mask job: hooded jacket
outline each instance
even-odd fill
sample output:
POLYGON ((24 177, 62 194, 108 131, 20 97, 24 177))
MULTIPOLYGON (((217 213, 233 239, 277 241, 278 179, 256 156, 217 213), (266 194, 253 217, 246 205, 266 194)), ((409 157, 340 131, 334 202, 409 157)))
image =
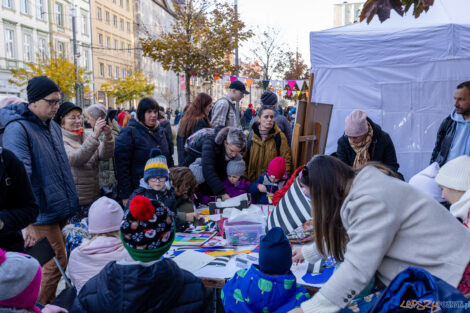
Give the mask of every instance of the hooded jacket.
POLYGON ((151 130, 133 118, 132 117, 127 127, 123 128, 116 139, 115 150, 115 163, 116 175, 118 182, 118 196, 122 199, 128 199, 131 194, 139 185, 139 180, 143 177, 145 165, 149 157, 150 152, 152 148, 159 148, 167 160, 168 167, 173 167, 173 159, 170 153, 170 149, 165 132, 161 127, 151 130))
POLYGON ((455 131, 449 151, 447 156, 446 161, 447 162, 454 159, 459 156, 464 155, 470 155, 470 119, 465 120, 462 114, 457 114, 455 108, 450 116, 455 123, 455 131))
POLYGON ((232 279, 227 282, 223 288, 221 294, 222 301, 226 313, 263 313, 267 312, 272 313, 285 313, 297 307, 304 301, 308 300, 310 297, 305 288, 296 283, 296 278, 292 273, 276 276, 267 275, 263 273, 253 264, 249 269, 239 270, 232 279))
POLYGON ((164 190, 160 191, 153 190, 143 178, 139 181, 139 187, 133 192, 129 198, 129 202, 137 195, 144 196, 152 200, 156 200, 161 202, 175 214, 176 214, 176 206, 174 190, 167 186, 165 186, 164 190))
POLYGON ((239 182, 235 183, 237 184, 232 184, 227 177, 223 182, 224 187, 227 193, 230 197, 235 197, 248 192, 248 189, 250 185, 250 182, 248 181, 243 177, 241 177, 239 182))
POLYGON ((259 177, 262 174, 266 172, 269 164, 275 157, 280 156, 284 157, 286 164, 286 170, 288 173, 292 173, 292 162, 291 151, 285 135, 281 131, 278 126, 274 122, 273 127, 267 136, 264 142, 262 140, 259 131, 259 123, 257 122, 253 124, 251 132, 253 132, 250 150, 245 153, 244 158, 247 165, 245 175, 249 181, 253 181, 259 177), (281 138, 280 155, 277 155, 277 151, 275 138, 276 134, 280 134, 281 138))
POLYGON ((282 188, 286 182, 286 180, 281 180, 276 183, 271 182, 266 172, 261 175, 254 181, 252 183, 248 189, 252 196, 252 201, 255 197, 257 204, 269 204, 268 193, 275 194, 278 190, 282 188), (267 193, 261 193, 258 188, 258 184, 264 185, 268 191, 267 193))
POLYGON ((109 263, 95 276, 90 279, 84 286, 75 300, 69 313, 151 313, 155 312, 182 313, 200 313, 207 312, 209 306, 205 288, 201 281, 188 271, 180 269, 176 263, 169 258, 149 264, 136 262, 125 263, 113 261, 109 263))
POLYGON ((37 225, 63 222, 75 214, 78 207, 78 198, 70 166, 64 146, 61 129, 58 124, 52 121, 44 123, 28 109, 28 103, 10 105, 0 110, 0 127, 5 129, 3 136, 3 147, 13 152, 24 165, 32 186, 36 201, 39 206, 39 214, 35 222, 37 225))

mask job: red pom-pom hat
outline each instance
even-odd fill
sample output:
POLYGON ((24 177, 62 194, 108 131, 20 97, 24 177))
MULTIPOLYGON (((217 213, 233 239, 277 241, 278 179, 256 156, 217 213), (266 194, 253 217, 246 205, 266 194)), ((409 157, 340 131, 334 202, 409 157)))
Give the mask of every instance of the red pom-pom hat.
POLYGON ((129 209, 132 216, 138 220, 141 221, 147 221, 151 219, 154 215, 155 213, 155 209, 150 199, 144 196, 135 196, 131 201, 129 205, 129 209))

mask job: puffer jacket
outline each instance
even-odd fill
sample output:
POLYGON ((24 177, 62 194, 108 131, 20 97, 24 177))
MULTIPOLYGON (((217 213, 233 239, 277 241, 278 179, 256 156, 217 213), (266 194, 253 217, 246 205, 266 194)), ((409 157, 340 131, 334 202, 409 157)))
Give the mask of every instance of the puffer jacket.
POLYGON ((248 269, 240 270, 226 283, 221 292, 222 302, 226 313, 262 313, 266 312, 273 313, 285 313, 299 306, 304 301, 308 300, 310 297, 305 288, 296 283, 296 277, 291 273, 277 276, 273 276, 262 273, 254 264, 248 269))
MULTIPOLYGON (((100 188, 110 187, 116 184, 117 182, 114 165, 114 153, 111 158, 106 160, 101 160, 99 163, 99 180, 100 188)), ((119 134, 120 130, 119 125, 117 121, 113 120, 113 124, 112 133, 115 140, 119 134)), ((104 140, 104 134, 100 135, 100 140, 104 140)))
POLYGON ((151 189, 147 182, 146 183, 143 178, 140 181, 139 187, 130 195, 128 204, 136 195, 144 196, 152 200, 156 200, 161 202, 176 215, 176 204, 174 191, 172 188, 166 187, 163 191, 158 191, 151 189))
POLYGON ((76 213, 78 206, 78 198, 69 162, 65 150, 60 126, 52 121, 44 123, 28 109, 27 103, 9 105, 0 110, 0 128, 5 127, 3 138, 3 147, 13 152, 24 165, 31 182, 34 195, 39 206, 39 215, 34 223, 38 225, 48 225, 65 221, 76 213))
POLYGON ((252 127, 252 141, 250 151, 245 152, 244 158, 247 165, 245 175, 249 181, 254 181, 263 173, 267 172, 268 165, 276 156, 282 156, 286 162, 286 170, 288 173, 292 173, 292 163, 291 150, 288 144, 286 137, 275 123, 269 134, 267 136, 264 142, 262 140, 259 131, 259 124, 257 121, 252 127), (280 155, 277 154, 276 142, 274 137, 279 133, 281 137, 280 155))
POLYGON ((209 311, 209 305, 206 290, 201 280, 188 271, 179 268, 175 262, 169 259, 164 259, 150 265, 137 263, 110 262, 102 269, 100 273, 89 280, 84 286, 75 300, 69 313, 152 313, 156 312, 179 313, 204 313, 209 311))
POLYGON ((98 198, 100 194, 99 177, 99 161, 108 159, 113 157, 114 151, 114 138, 110 141, 105 140, 101 141, 95 139, 90 131, 84 131, 82 136, 63 129, 62 130, 63 139, 68 159, 71 167, 72 173, 79 198, 79 205, 86 205, 90 204, 98 198))
POLYGON ((139 180, 143 177, 145 165, 149 157, 150 152, 152 148, 159 148, 167 160, 168 167, 173 167, 173 160, 164 130, 161 127, 151 130, 144 126, 143 124, 132 118, 127 127, 123 128, 116 139, 115 152, 116 175, 118 182, 118 196, 122 199, 128 199, 131 194, 139 185, 139 180))

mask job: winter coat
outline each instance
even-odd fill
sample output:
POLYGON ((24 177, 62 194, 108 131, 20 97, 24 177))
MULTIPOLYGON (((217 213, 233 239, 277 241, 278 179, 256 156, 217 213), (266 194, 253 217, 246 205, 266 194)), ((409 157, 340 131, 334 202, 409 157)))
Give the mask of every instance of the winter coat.
POLYGON ((35 222, 39 211, 25 168, 19 159, 10 151, 0 147, 0 220, 5 224, 0 231, 0 249, 7 251, 24 251, 24 241, 20 231, 27 226, 35 222))
POLYGON ((225 126, 236 127, 241 127, 239 119, 236 114, 235 103, 230 99, 228 95, 224 95, 219 99, 217 100, 213 107, 212 112, 211 124, 214 128, 218 126, 227 127, 225 126))
POLYGON ((170 121, 165 119, 164 119, 160 121, 159 127, 161 127, 164 131, 166 139, 168 143, 169 151, 172 158, 172 163, 171 167, 174 165, 173 162, 174 149, 173 134, 170 121))
POLYGON ((194 211, 194 203, 185 195, 176 195, 175 193, 175 204, 177 215, 176 214, 177 220, 177 227, 179 223, 180 224, 184 224, 186 221, 186 214, 189 213, 193 213, 194 211))
POLYGON ((175 262, 169 259, 165 259, 152 263, 126 262, 110 262, 95 276, 90 279, 82 288, 69 313, 152 313, 156 312, 167 313, 200 313, 207 312, 209 305, 206 290, 200 279, 189 272, 179 268, 175 262))
MULTIPOLYGON (((349 239, 345 249, 344 261, 318 292, 338 307, 344 307, 365 288, 375 275, 386 287, 404 269, 410 266, 420 267, 455 287, 458 285, 470 260, 470 232, 442 206, 426 194, 398 179, 386 175, 373 166, 366 166, 354 178, 349 192, 340 209, 341 220, 349 239)), ((304 245, 302 249, 305 260, 312 264, 319 257, 314 244, 304 245)), ((315 302, 315 296, 311 301, 315 302)))
POLYGON ((167 163, 169 167, 173 167, 173 160, 164 130, 161 127, 151 130, 144 126, 143 124, 132 118, 128 126, 122 129, 116 140, 115 149, 115 155, 116 175, 118 182, 118 194, 121 199, 127 199, 130 195, 139 185, 139 180, 143 177, 145 165, 149 157, 150 152, 152 148, 159 148, 164 156, 167 158, 167 163))
MULTIPOLYGON (((109 188, 114 185, 116 185, 117 181, 115 173, 114 160, 114 153, 111 158, 106 160, 101 160, 99 163, 99 180, 100 188, 109 188)), ((112 133, 115 141, 118 135, 119 135, 120 129, 119 125, 117 121, 113 120, 113 124, 112 133)), ((100 137, 100 141, 104 140, 104 133, 100 137)))
POLYGON ((230 197, 235 197, 248 192, 248 189, 250 185, 250 182, 245 179, 246 178, 241 177, 239 183, 238 181, 235 185, 230 182, 228 178, 226 178, 223 182, 224 187, 227 193, 230 197))
POLYGON ((273 194, 283 187, 287 180, 281 180, 276 183, 271 182, 267 174, 265 173, 261 175, 254 181, 252 183, 248 189, 252 196, 252 200, 254 199, 256 204, 269 204, 268 194, 269 193, 273 194), (258 188, 260 184, 266 187, 268 193, 261 193, 258 188))
POLYGON ((308 300, 310 297, 305 288, 296 283, 296 278, 292 273, 276 276, 267 275, 261 272, 254 264, 248 269, 239 270, 224 286, 221 293, 222 302, 226 313, 263 313, 267 312, 272 313, 285 313, 299 306, 304 301, 308 300))
POLYGON ((284 157, 286 164, 286 171, 291 174, 292 170, 292 162, 291 151, 286 138, 275 122, 273 127, 267 136, 264 142, 263 142, 259 133, 259 122, 252 125, 252 141, 250 151, 245 152, 244 158, 247 165, 245 177, 250 181, 254 181, 256 179, 263 173, 267 172, 268 165, 275 157, 280 156, 284 157), (280 154, 278 156, 275 138, 275 134, 280 134, 281 138, 280 154))
POLYGON ((32 186, 36 201, 39 206, 39 214, 34 224, 53 224, 65 221, 76 213, 78 206, 78 198, 69 162, 65 150, 60 126, 52 121, 44 123, 28 109, 27 103, 9 105, 0 110, 0 125, 5 128, 3 136, 3 147, 13 152, 24 165, 32 186))
MULTIPOLYGON (((288 119, 277 111, 275 111, 274 121, 279 128, 284 134, 287 139, 289 147, 292 141, 292 126, 288 119)), ((250 120, 250 129, 254 124, 254 123, 259 121, 257 116, 256 116, 250 120)))
POLYGON ((99 236, 90 242, 91 241, 85 239, 82 244, 71 252, 66 270, 72 282, 79 292, 85 283, 100 272, 105 265, 112 261, 118 261, 122 259, 131 259, 127 251, 123 246, 122 241, 117 237, 99 236))
POLYGON ((164 190, 158 191, 151 189, 147 182, 145 182, 143 178, 140 181, 139 187, 129 196, 129 204, 131 199, 137 195, 144 196, 152 200, 156 200, 161 202, 176 215, 177 214, 176 210, 176 206, 174 190, 172 188, 165 186, 164 190))
MULTIPOLYGON (((188 137, 184 137, 179 135, 177 135, 177 146, 178 160, 179 166, 185 166, 185 162, 184 161, 187 156, 188 153, 184 150, 184 146, 188 137)), ((204 118, 200 118, 195 125, 194 129, 191 130, 191 134, 193 134, 199 130, 205 128, 210 128, 210 126, 204 118)))
POLYGON ((114 138, 110 141, 100 141, 94 137, 92 132, 84 130, 83 135, 73 133, 62 128, 63 140, 68 159, 71 167, 72 173, 79 198, 79 205, 88 205, 95 201, 100 196, 99 175, 99 161, 108 159, 113 157, 114 151, 114 138))
MULTIPOLYGON (((398 164, 394 145, 388 133, 384 132, 379 125, 375 124, 368 117, 367 120, 370 124, 373 130, 373 134, 372 141, 369 148, 370 161, 379 161, 395 172, 398 172, 399 164, 398 164)), ((353 166, 356 155, 356 153, 351 146, 349 142, 348 136, 344 135, 338 139, 337 154, 337 158, 350 166, 353 166)))

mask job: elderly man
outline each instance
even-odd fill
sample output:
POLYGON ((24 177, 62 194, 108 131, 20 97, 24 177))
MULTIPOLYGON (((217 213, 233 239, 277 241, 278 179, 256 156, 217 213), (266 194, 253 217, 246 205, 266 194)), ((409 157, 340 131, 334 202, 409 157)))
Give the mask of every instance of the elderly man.
MULTIPOLYGON (((61 98, 59 87, 52 80, 45 76, 33 77, 28 83, 27 88, 28 103, 14 104, 8 105, 0 111, 0 123, 5 129, 3 136, 3 147, 13 152, 24 165, 30 180, 35 197, 39 207, 39 214, 35 222, 23 230, 23 235, 26 243, 47 237, 61 264, 65 268, 67 264, 64 239, 60 230, 66 223, 68 218, 74 215, 78 206, 78 199, 70 167, 65 150, 60 126, 51 120, 58 110, 61 98)), ((43 266, 43 276, 39 301, 43 304, 50 303, 54 298, 61 275, 55 263, 51 260, 43 266)))
POLYGON ((239 117, 236 113, 235 103, 241 100, 245 95, 250 93, 246 91, 245 85, 241 81, 235 80, 230 84, 228 93, 220 98, 215 104, 212 110, 212 114, 211 123, 212 127, 222 126, 225 127, 227 126, 241 128, 239 117))

